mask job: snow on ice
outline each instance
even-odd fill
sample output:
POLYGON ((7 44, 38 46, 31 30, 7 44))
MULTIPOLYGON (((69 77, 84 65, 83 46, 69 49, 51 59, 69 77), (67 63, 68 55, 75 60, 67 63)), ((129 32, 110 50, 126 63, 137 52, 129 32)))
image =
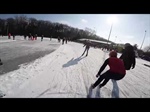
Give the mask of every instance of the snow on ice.
MULTIPOLYGON (((82 56, 80 55, 83 53, 84 49, 83 45, 78 43, 72 42, 68 42, 68 44, 61 45, 57 50, 41 58, 37 59, 33 62, 21 65, 19 69, 5 74, 0 77, 0 90, 6 95, 2 98, 87 98, 87 96, 90 91, 89 89, 90 85, 96 81, 96 75, 104 60, 108 58, 108 52, 105 52, 97 48, 90 48, 88 57, 82 56)), ((150 97, 150 68, 144 65, 145 64, 150 65, 148 61, 136 58, 136 67, 127 72, 126 76, 122 80, 115 82, 117 81, 110 80, 103 88, 99 89, 100 88, 95 88, 92 93, 92 98, 146 98, 150 97)), ((105 72, 108 68, 107 66, 103 72, 105 72)), ((118 58, 119 56, 121 54, 118 54, 118 58)))

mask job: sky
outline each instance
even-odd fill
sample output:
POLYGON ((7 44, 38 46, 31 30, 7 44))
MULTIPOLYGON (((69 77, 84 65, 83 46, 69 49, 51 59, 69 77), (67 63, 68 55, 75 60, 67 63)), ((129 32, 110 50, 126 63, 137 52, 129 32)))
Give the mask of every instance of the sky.
POLYGON ((110 36, 109 40, 110 40, 117 43, 131 43, 132 45, 137 44, 139 49, 141 46, 144 39, 144 41, 142 48, 143 48, 146 46, 150 45, 150 14, 0 14, 0 18, 4 18, 5 19, 10 17, 14 17, 17 15, 24 15, 30 18, 31 17, 33 17, 37 19, 38 20, 47 20, 53 22, 57 22, 67 24, 70 26, 81 29, 90 28, 93 30, 95 30, 97 35, 106 39, 108 39, 109 35, 110 34, 110 36), (112 28, 111 35, 110 33, 110 29, 112 24, 112 28), (144 38, 144 36, 145 37, 145 41, 144 38), (146 29, 146 33, 145 31, 146 29))

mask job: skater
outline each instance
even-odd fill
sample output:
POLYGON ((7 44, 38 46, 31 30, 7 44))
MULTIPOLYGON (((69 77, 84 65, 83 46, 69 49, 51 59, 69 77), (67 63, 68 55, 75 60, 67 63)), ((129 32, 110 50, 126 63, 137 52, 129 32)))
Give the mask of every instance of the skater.
POLYGON ((58 42, 60 42, 60 37, 58 35, 58 42))
POLYGON ((105 60, 104 64, 102 65, 99 71, 96 76, 97 77, 99 77, 97 81, 93 84, 92 84, 90 88, 93 89, 98 85, 99 85, 99 89, 100 88, 106 85, 106 83, 111 79, 116 80, 120 80, 125 77, 126 72, 123 61, 121 59, 117 58, 117 52, 115 51, 111 51, 109 54, 109 58, 105 60), (101 75, 100 75, 103 70, 104 70, 107 65, 109 65, 110 69, 101 75))
POLYGON ((26 40, 26 35, 24 35, 24 40, 26 40))
POLYGON ((8 37, 8 39, 11 39, 11 34, 9 32, 8 37))
POLYGON ((65 36, 62 40, 62 46, 64 44, 65 38, 65 36))
POLYGON ((32 36, 31 33, 29 33, 28 40, 31 40, 32 36))
POLYGON ((67 45, 67 43, 68 39, 66 37, 65 41, 67 45))
POLYGON ((13 35, 13 40, 15 40, 15 35, 13 35))
POLYGON ((88 41, 85 41, 85 43, 83 47, 85 47, 85 49, 83 53, 81 56, 83 56, 85 52, 86 52, 86 56, 88 56, 88 52, 90 47, 90 41, 89 40, 88 41), (87 52, 86 51, 87 51, 87 52))
POLYGON ((120 59, 122 59, 124 63, 124 65, 126 69, 126 70, 130 70, 132 66, 132 70, 133 68, 134 70, 136 62, 134 49, 133 46, 128 43, 125 44, 125 49, 123 51, 122 56, 121 54, 120 59))
POLYGON ((41 37, 41 41, 43 41, 43 34, 41 37))
POLYGON ((31 36, 31 40, 33 41, 34 36, 31 36))
POLYGON ((37 33, 35 36, 35 40, 37 40, 37 33))
POLYGON ((1 60, 0 58, 0 65, 4 65, 3 64, 1 60))

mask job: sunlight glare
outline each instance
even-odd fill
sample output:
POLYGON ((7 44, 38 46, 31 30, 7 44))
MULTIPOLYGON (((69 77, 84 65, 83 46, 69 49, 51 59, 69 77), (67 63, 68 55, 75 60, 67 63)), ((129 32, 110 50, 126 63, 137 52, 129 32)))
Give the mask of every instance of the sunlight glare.
POLYGON ((111 16, 107 19, 107 23, 110 24, 115 23, 115 25, 118 21, 118 18, 115 16, 111 16))

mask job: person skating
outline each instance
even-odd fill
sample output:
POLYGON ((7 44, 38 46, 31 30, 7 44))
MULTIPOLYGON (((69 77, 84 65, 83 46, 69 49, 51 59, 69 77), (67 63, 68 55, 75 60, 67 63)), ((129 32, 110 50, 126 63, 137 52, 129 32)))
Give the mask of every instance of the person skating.
POLYGON ((122 56, 121 54, 120 59, 122 59, 124 63, 124 65, 126 69, 126 70, 130 70, 132 66, 132 69, 134 69, 136 64, 136 61, 135 54, 133 46, 128 43, 125 44, 125 49, 123 51, 122 56))
POLYGON ((26 40, 26 35, 24 35, 24 40, 26 40))
POLYGON ((100 88, 106 85, 109 80, 111 79, 115 80, 119 80, 123 79, 126 74, 125 66, 124 65, 123 61, 121 59, 117 58, 117 52, 113 51, 112 50, 109 54, 109 58, 105 60, 104 64, 102 65, 99 71, 96 76, 97 77, 99 77, 97 81, 93 84, 92 83, 90 88, 93 89, 97 86, 99 85, 99 89, 100 88), (101 73, 105 68, 107 65, 111 68, 110 69, 101 75, 101 73))
POLYGON ((4 65, 3 64, 1 60, 0 58, 0 65, 4 65))
POLYGON ((15 40, 15 35, 13 33, 13 40, 15 40))
POLYGON ((8 34, 8 39, 11 39, 11 33, 8 34))
POLYGON ((31 33, 29 33, 28 40, 31 40, 32 36, 31 33))
POLYGON ((58 35, 58 42, 60 42, 60 37, 58 35))
POLYGON ((37 33, 35 36, 35 40, 37 40, 37 33))
POLYGON ((43 34, 41 37, 41 41, 43 41, 43 34))
POLYGON ((64 44, 65 38, 65 36, 62 40, 62 46, 64 44))
POLYGON ((68 39, 66 37, 65 41, 67 45, 67 43, 68 39))
POLYGON ((88 56, 88 52, 90 47, 90 41, 88 40, 89 41, 85 41, 85 43, 83 47, 85 47, 85 49, 82 55, 80 56, 83 56, 86 51, 86 56, 88 56))

